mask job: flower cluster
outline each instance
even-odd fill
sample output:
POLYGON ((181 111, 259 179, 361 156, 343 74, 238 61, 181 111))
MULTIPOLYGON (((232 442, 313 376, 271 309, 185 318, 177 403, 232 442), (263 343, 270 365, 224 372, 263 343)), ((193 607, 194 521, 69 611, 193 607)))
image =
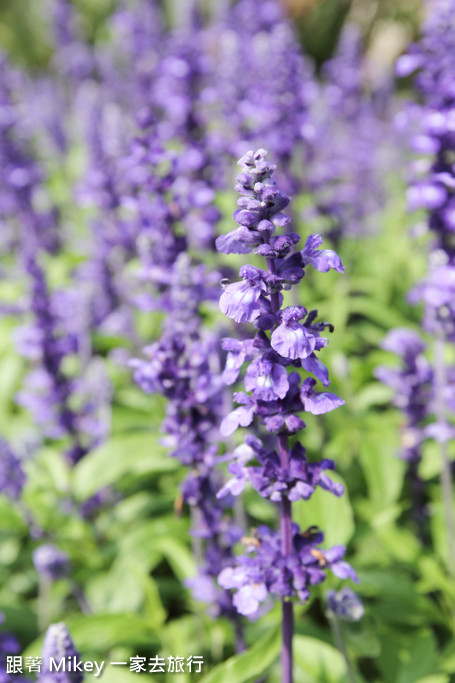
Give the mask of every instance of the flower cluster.
POLYGON ((81 335, 86 334, 73 310, 71 320, 68 315, 68 304, 72 303, 70 293, 61 293, 64 297, 57 297, 49 292, 45 276, 39 261, 39 254, 30 250, 26 258, 26 267, 31 283, 31 297, 30 306, 34 322, 21 328, 15 336, 21 353, 37 365, 26 377, 25 385, 17 395, 18 403, 30 410, 35 420, 42 428, 45 435, 55 439, 69 437, 70 443, 65 455, 70 465, 74 465, 92 448, 105 438, 106 425, 100 414, 100 404, 109 399, 109 389, 103 372, 97 374, 97 392, 81 378, 77 380, 67 375, 63 366, 66 358, 77 353, 81 346, 81 335), (105 391, 99 391, 104 384, 105 391))
POLYGON ((281 535, 262 528, 247 549, 256 553, 238 559, 239 567, 225 569, 218 577, 222 586, 238 589, 233 601, 241 613, 252 614, 270 592, 283 598, 295 595, 304 601, 308 596, 309 586, 323 580, 325 570, 331 568, 338 576, 356 578, 352 569, 341 560, 346 548, 339 547, 323 552, 317 547, 323 540, 322 532, 309 530, 303 533, 291 524, 291 501, 310 498, 318 486, 337 496, 343 495, 343 487, 331 481, 325 472, 334 469, 334 463, 326 458, 316 464, 308 460, 304 448, 298 441, 290 448, 288 439, 306 426, 299 414, 306 411, 316 415, 327 413, 345 402, 333 393, 316 391, 317 379, 326 387, 329 383, 328 371, 316 354, 329 343, 322 334, 333 329, 329 322, 317 322, 317 311, 300 306, 283 306, 283 292, 301 281, 308 265, 323 273, 333 269, 343 273, 343 265, 334 251, 319 248, 323 240, 317 235, 310 235, 301 251, 292 250, 300 239, 295 233, 277 234, 279 228, 288 228, 289 218, 283 211, 291 199, 280 191, 272 177, 275 167, 267 160, 265 150, 255 152, 249 152, 238 161, 243 170, 237 178, 238 210, 233 215, 240 227, 217 239, 217 249, 226 253, 254 253, 266 259, 267 270, 247 265, 240 269, 241 281, 226 285, 220 300, 221 311, 238 323, 254 323, 257 330, 255 337, 247 340, 227 339, 222 343, 227 355, 224 377, 229 385, 236 381, 244 364, 248 363, 244 378, 245 392, 235 392, 234 399, 240 405, 221 422, 221 433, 227 437, 239 427, 248 427, 258 417, 267 431, 277 435, 277 449, 267 448, 259 438, 250 436, 234 451, 233 460, 228 468, 233 477, 219 492, 220 498, 229 493, 239 495, 247 481, 263 496, 281 504, 281 535), (313 375, 301 380, 300 368, 313 375))
POLYGON ((58 248, 60 239, 55 208, 40 208, 40 204, 46 206, 49 202, 44 183, 43 171, 35 158, 32 142, 29 135, 23 132, 27 130, 19 102, 25 95, 24 77, 13 68, 4 54, 0 52, 0 162, 3 170, 0 182, 0 216, 1 226, 0 249, 6 254, 10 248, 23 246, 32 238, 44 249, 54 251, 58 248))
POLYGON ((42 655, 42 665, 38 680, 42 683, 82 683, 84 677, 83 674, 77 671, 55 671, 55 664, 52 668, 52 662, 69 661, 65 658, 75 658, 79 660, 80 656, 74 645, 70 634, 65 624, 61 623, 53 624, 47 629, 43 646, 42 655))
POLYGON ((332 238, 338 239, 342 236, 354 236, 370 233, 377 230, 377 216, 385 201, 385 183, 386 171, 391 165, 399 147, 395 145, 395 153, 390 143, 392 138, 389 123, 392 117, 393 101, 386 87, 368 83, 360 31, 355 25, 347 25, 342 31, 337 51, 333 58, 324 64, 322 69, 323 79, 310 109, 306 126, 308 142, 306 164, 308 171, 305 183, 311 195, 310 219, 314 213, 326 218, 332 238))
POLYGON ((200 576, 189 583, 196 597, 212 604, 220 613, 231 615, 232 603, 229 595, 216 589, 213 580, 232 557, 232 544, 242 536, 226 513, 230 502, 218 500, 215 494, 222 484, 219 472, 215 470, 219 440, 218 426, 222 416, 224 400, 222 383, 219 377, 219 338, 215 332, 201 330, 200 304, 212 298, 214 280, 202 266, 193 265, 187 256, 182 253, 169 276, 167 291, 161 292, 168 314, 161 339, 144 349, 147 361, 135 359, 130 362, 134 370, 134 379, 146 393, 157 393, 167 398, 166 415, 162 428, 165 435, 163 442, 169 449, 169 455, 177 458, 189 471, 181 486, 182 501, 188 504, 196 512, 192 534, 205 540, 203 565, 200 569, 200 576))
POLYGON ((0 492, 4 494, 12 500, 17 500, 20 498, 26 479, 20 458, 15 453, 7 441, 0 437, 0 492))
POLYGON ((218 577, 219 584, 227 589, 235 589, 234 604, 239 613, 246 615, 254 615, 262 602, 266 601, 271 595, 282 599, 296 597, 304 603, 310 597, 310 587, 323 582, 329 568, 337 578, 358 580, 355 573, 348 563, 342 560, 345 553, 345 546, 336 546, 324 551, 319 548, 324 538, 323 533, 312 527, 301 533, 297 525, 292 524, 292 532, 291 551, 283 557, 279 536, 267 527, 262 526, 254 530, 251 537, 244 537, 242 541, 248 554, 239 557, 237 566, 225 568, 218 577))
POLYGON ((453 131, 453 120, 455 109, 455 90, 452 76, 455 65, 455 36, 452 29, 455 16, 455 4, 450 0, 438 0, 432 7, 423 28, 424 34, 418 44, 411 45, 407 53, 397 61, 397 73, 403 77, 417 70, 416 84, 423 97, 420 113, 423 128, 412 140, 415 152, 428 155, 414 164, 414 180, 408 191, 408 204, 411 211, 422 208, 428 212, 428 228, 434 238, 432 257, 427 278, 410 293, 411 303, 423 301, 426 307, 425 326, 432 333, 441 328, 444 335, 453 341, 455 337, 455 310, 453 306, 453 291, 455 280, 455 242, 453 237, 455 229, 455 176, 452 157, 455 151, 455 137, 453 131))
POLYGON ((382 348, 395 354, 400 358, 401 363, 399 367, 380 366, 376 370, 376 376, 384 383, 390 386, 394 391, 393 403, 404 413, 405 421, 402 433, 402 446, 401 457, 408 462, 417 465, 421 458, 421 447, 425 434, 423 429, 431 410, 433 372, 430 364, 424 354, 426 345, 418 333, 403 328, 396 328, 388 334, 381 344, 382 348))
POLYGON ((412 501, 412 511, 417 524, 420 529, 425 516, 424 505, 424 486, 419 474, 419 466, 422 456, 423 443, 426 438, 436 435, 438 428, 436 424, 428 425, 432 410, 433 397, 433 370, 424 353, 427 346, 418 333, 404 328, 397 328, 390 331, 381 344, 382 348, 395 354, 400 358, 399 367, 380 366, 375 370, 376 377, 394 390, 393 403, 403 414, 403 422, 401 434, 401 450, 400 455, 408 464, 408 478, 412 501))
POLYGON ((455 244, 453 237, 455 226, 455 175, 453 165, 455 146, 452 121, 454 113, 455 97, 453 77, 455 37, 452 29, 455 16, 455 3, 451 0, 437 0, 432 6, 424 26, 424 34, 419 44, 411 45, 408 52, 397 61, 396 70, 399 75, 406 76, 420 69, 415 81, 424 99, 419 110, 424 129, 413 140, 414 150, 429 157, 414 163, 414 179, 408 191, 408 205, 411 210, 425 208, 428 214, 428 230, 432 237, 427 276, 408 293, 408 301, 413 304, 423 302, 425 306, 423 329, 433 337, 433 361, 431 366, 423 355, 425 344, 412 331, 394 330, 385 341, 384 347, 401 355, 404 360, 404 368, 400 371, 380 369, 378 376, 397 391, 396 402, 405 412, 406 418, 404 455, 408 461, 414 500, 414 513, 418 522, 422 519, 422 486, 417 471, 423 438, 434 438, 440 445, 442 468, 441 479, 450 563, 455 562, 455 530, 453 522, 451 467, 447 444, 455 432, 448 415, 453 408, 452 381, 453 369, 446 367, 445 346, 447 341, 455 342, 455 309, 453 303, 455 279, 455 244))
POLYGON ((223 94, 216 99, 215 121, 226 122, 214 130, 208 130, 213 145, 238 158, 247 145, 265 144, 276 159, 288 191, 296 190, 301 179, 301 165, 294 162, 296 157, 304 158, 307 141, 307 127, 308 111, 317 91, 312 65, 302 54, 293 26, 280 4, 274 0, 265 0, 259 3, 255 0, 240 0, 232 8, 223 22, 214 27, 216 46, 215 60, 211 84, 214 91, 223 94))

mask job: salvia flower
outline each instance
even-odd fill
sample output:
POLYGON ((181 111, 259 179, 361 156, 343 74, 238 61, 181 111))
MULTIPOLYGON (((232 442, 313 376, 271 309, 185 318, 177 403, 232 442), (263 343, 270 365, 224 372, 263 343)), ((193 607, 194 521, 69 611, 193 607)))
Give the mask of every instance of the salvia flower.
MULTIPOLYGON (((438 0, 431 5, 423 27, 423 34, 419 42, 411 45, 406 54, 399 58, 396 68, 398 75, 405 76, 417 71, 415 82, 423 100, 419 110, 419 119, 422 123, 422 128, 412 142, 416 152, 427 155, 413 166, 415 170, 413 181, 408 191, 408 203, 411 210, 423 208, 428 211, 428 227, 434 238, 433 248, 439 253, 434 273, 430 274, 429 292, 419 298, 436 299, 437 280, 441 279, 441 288, 447 291, 447 283, 452 277, 449 272, 455 264, 454 222, 455 190, 455 177, 452 160, 455 149, 455 137, 453 133, 453 123, 455 100, 455 91, 453 80, 455 37, 452 28, 455 15, 455 5, 452 0, 438 0), (444 268, 439 273, 438 265, 444 268)), ((433 304, 436 308, 440 304, 435 300, 433 304)))
POLYGON ((12 500, 17 500, 20 498, 26 479, 20 458, 16 455, 6 440, 0 437, 0 493, 4 494, 12 500))
POLYGON ((55 666, 51 666, 52 662, 69 661, 65 658, 71 658, 71 662, 76 661, 80 661, 80 654, 75 647, 68 629, 64 623, 53 624, 47 629, 43 646, 42 655, 42 665, 38 680, 42 683, 82 683, 84 676, 80 671, 55 671, 55 666))
POLYGON ((337 592, 332 590, 326 593, 326 607, 329 615, 334 616, 342 620, 350 622, 356 622, 363 618, 365 609, 363 604, 359 597, 347 586, 337 592))
POLYGON ((248 554, 239 558, 237 567, 226 567, 219 575, 219 584, 225 588, 235 589, 234 604, 240 613, 246 615, 254 615, 260 604, 267 601, 272 596, 284 598, 294 596, 305 602, 310 594, 309 587, 325 581, 325 570, 329 568, 337 576, 342 579, 351 578, 356 582, 357 578, 352 568, 342 560, 345 549, 342 545, 326 551, 321 550, 319 546, 323 541, 323 534, 311 528, 301 534, 296 525, 292 525, 292 543, 290 552, 285 559, 282 554, 279 535, 262 526, 254 530, 251 537, 243 537, 242 542, 246 547, 248 554))
POLYGON ((167 399, 166 416, 161 429, 164 433, 163 444, 167 446, 171 456, 179 459, 189 470, 181 486, 181 503, 187 503, 194 512, 192 535, 203 539, 204 545, 199 576, 187 582, 195 597, 209 603, 214 614, 222 614, 237 619, 230 594, 219 589, 213 580, 226 564, 232 561, 232 545, 242 535, 227 513, 231 500, 220 500, 215 495, 223 484, 221 473, 215 469, 220 437, 218 427, 223 413, 224 389, 220 376, 219 339, 217 332, 201 329, 201 304, 212 299, 214 278, 201 266, 193 264, 187 254, 181 254, 167 274, 166 285, 161 291, 162 303, 168 313, 161 338, 144 350, 148 360, 133 359, 130 364, 134 369, 134 378, 145 393, 158 393, 167 399))
POLYGON ((70 563, 68 555, 53 544, 47 543, 36 548, 33 552, 33 563, 37 572, 41 576, 47 581, 52 582, 67 575, 70 570, 70 563))
POLYGON ((403 328, 397 328, 388 333, 381 345, 384 349, 396 354, 400 359, 401 365, 397 367, 379 366, 375 373, 378 378, 394 390, 393 402, 403 413, 405 417, 402 434, 402 448, 401 455, 405 461, 416 463, 420 462, 422 442, 425 437, 424 432, 424 426, 431 412, 433 371, 429 362, 424 354, 426 345, 417 332, 403 328))
POLYGON ((386 173, 402 148, 395 138, 396 134, 390 123, 394 113, 393 102, 388 85, 374 83, 372 78, 368 79, 368 63, 365 57, 359 27, 348 23, 342 30, 336 54, 322 68, 323 80, 309 109, 306 125, 307 134, 306 159, 307 176, 305 180, 311 196, 312 207, 309 218, 315 212, 326 219, 333 238, 366 234, 377 229, 377 217, 385 201, 386 191, 384 180, 386 173))
POLYGON ((65 359, 80 353, 88 334, 86 316, 78 317, 75 313, 79 300, 68 292, 50 292, 43 269, 39 261, 39 255, 30 248, 26 258, 26 269, 29 276, 31 288, 30 305, 33 321, 17 330, 16 339, 21 353, 33 362, 33 366, 25 380, 24 385, 16 397, 17 402, 30 411, 36 423, 40 425, 45 436, 55 439, 67 437, 70 442, 65 454, 68 463, 72 466, 104 439, 109 425, 103 416, 102 406, 107 404, 110 395, 108 379, 94 358, 91 363, 81 360, 81 377, 77 378, 68 375, 64 369, 65 359), (97 393, 90 387, 90 377, 96 374, 97 380, 97 393))
POLYGON ((239 428, 252 426, 258 419, 268 433, 276 434, 276 449, 256 436, 249 435, 234 452, 228 470, 232 477, 219 491, 218 497, 239 495, 248 483, 262 496, 281 505, 280 532, 261 527, 242 539, 248 554, 237 557, 236 564, 224 568, 217 579, 222 587, 234 590, 234 605, 240 614, 256 616, 261 605, 273 597, 281 599, 283 608, 283 681, 292 681, 292 642, 293 622, 291 598, 307 601, 311 586, 323 582, 328 569, 338 578, 357 580, 355 572, 343 559, 346 550, 342 545, 322 550, 323 533, 311 527, 303 532, 292 521, 292 501, 310 498, 318 486, 337 496, 343 495, 343 487, 332 481, 326 472, 334 469, 334 463, 327 459, 310 463, 299 440, 290 448, 289 437, 306 427, 299 414, 306 411, 318 415, 343 405, 344 401, 333 393, 316 391, 317 379, 311 376, 302 380, 296 368, 303 368, 328 385, 328 373, 316 354, 327 345, 328 339, 320 334, 334 329, 329 323, 317 321, 317 312, 300 305, 283 306, 283 292, 300 283, 309 265, 323 273, 332 269, 343 273, 342 263, 333 251, 319 249, 323 241, 316 235, 310 236, 301 252, 294 250, 300 238, 287 230, 290 220, 283 211, 291 199, 279 190, 272 176, 276 167, 268 161, 265 149, 243 155, 239 162, 242 169, 235 186, 241 196, 234 217, 239 226, 232 241, 228 235, 217 240, 218 250, 226 252, 255 253, 265 258, 266 270, 246 264, 240 270, 241 281, 227 285, 220 299, 220 310, 237 323, 253 323, 257 331, 255 337, 250 341, 223 340, 223 348, 228 351, 225 378, 229 384, 235 382, 244 364, 248 363, 243 379, 246 392, 234 392, 234 399, 238 406, 221 421, 220 432, 227 437, 239 428), (284 228, 287 233, 284 239, 277 233, 284 228))
POLYGON ((43 170, 37 161, 30 136, 23 133, 27 129, 23 114, 17 104, 25 98, 23 78, 10 64, 4 54, 0 52, 0 161, 2 168, 2 174, 0 180, 0 219, 2 226, 2 234, 0 238, 0 248, 6 252, 11 247, 23 247, 32 239, 45 250, 56 251, 61 243, 55 207, 43 209, 39 208, 39 197, 45 197, 45 205, 51 204, 45 186, 43 170))
POLYGON ((455 7, 453 0, 436 0, 430 7, 423 29, 423 35, 419 43, 410 47, 407 55, 400 59, 397 66, 398 74, 407 75, 418 69, 415 81, 422 96, 419 119, 424 125, 413 141, 414 151, 426 155, 427 159, 419 159, 414 165, 413 181, 408 193, 409 209, 424 208, 427 213, 427 224, 431 239, 427 276, 407 295, 411 303, 424 302, 423 329, 433 337, 433 354, 431 384, 433 402, 431 408, 433 422, 424 426, 424 435, 438 441, 441 458, 441 481, 447 541, 449 567, 455 566, 455 531, 453 511, 451 462, 448 445, 455 432, 449 414, 453 411, 452 388, 452 369, 446 367, 445 346, 455 341, 455 310, 453 304, 455 277, 454 205, 455 197, 455 176, 453 162, 455 147, 453 124, 455 93, 453 78, 455 37, 453 30, 455 7))

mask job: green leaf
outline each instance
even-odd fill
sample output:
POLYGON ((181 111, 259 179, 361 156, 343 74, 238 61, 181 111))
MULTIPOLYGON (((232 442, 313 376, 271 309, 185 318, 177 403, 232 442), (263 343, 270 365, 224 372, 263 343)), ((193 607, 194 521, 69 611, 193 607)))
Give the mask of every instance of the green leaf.
MULTIPOLYGON (((431 507, 430 525, 433 542, 434 554, 442 560, 447 567, 449 566, 449 544, 446 517, 446 511, 444 502, 442 498, 441 486, 431 486, 431 496, 433 500, 431 507)), ((453 516, 453 501, 451 501, 451 513, 453 516)))
MULTIPOLYGON (((293 519, 304 529, 314 524, 324 531, 326 545, 347 544, 354 534, 354 526, 353 513, 346 486, 345 493, 340 499, 324 490, 318 488, 309 500, 296 501, 293 505, 293 519)), ((329 476, 333 481, 345 485, 341 476, 336 473, 329 472, 329 476)))
POLYGON ((385 526, 381 526, 374 524, 376 531, 377 538, 392 556, 393 558, 402 562, 407 562, 411 563, 417 561, 421 550, 421 546, 414 533, 407 529, 391 524, 385 526))
POLYGON ((263 675, 268 672, 270 668, 279 654, 281 646, 281 639, 280 628, 277 627, 269 632, 251 647, 247 652, 234 656, 218 666, 202 679, 200 683, 247 683, 257 681, 263 675))
POLYGON ((428 440, 423 444, 422 451, 422 459, 419 465, 419 474, 422 479, 426 481, 436 478, 440 474, 442 465, 441 454, 441 446, 435 441, 428 440))
POLYGON ((147 572, 151 571, 164 556, 180 578, 186 578, 196 574, 195 562, 186 544, 187 528, 183 521, 172 517, 162 517, 156 520, 148 520, 140 524, 128 534, 119 540, 119 557, 127 558, 147 572))
MULTIPOLYGON (((138 615, 123 613, 124 614, 82 615, 74 615, 65 618, 65 622, 78 649, 82 652, 103 652, 117 646, 150 644, 150 639, 156 639, 156 633, 148 620, 138 615)), ((24 654, 26 656, 36 656, 40 654, 43 640, 42 636, 30 645, 24 654)))
POLYGON ((364 420, 363 424, 360 453, 359 453, 361 465, 366 478, 370 497, 372 501, 378 509, 383 509, 397 500, 401 493, 405 471, 406 463, 398 457, 399 452, 398 435, 398 424, 396 415, 381 414, 380 419, 374 416, 364 420))
POLYGON ((431 632, 427 632, 416 635, 413 639, 409 649, 406 653, 406 659, 401 666, 397 680, 397 683, 415 683, 420 679, 432 673, 435 673, 434 669, 437 668, 437 651, 435 638, 431 632))
MULTIPOLYGON (((89 680, 103 680, 103 675, 105 672, 104 680, 109 681, 109 683, 138 683, 138 674, 130 671, 128 667, 120 666, 110 666, 106 661, 101 678, 95 679, 91 675, 89 680)), ((86 673, 85 680, 88 680, 88 676, 86 673)))
POLYGON ((365 412, 373 406, 378 405, 386 405, 390 403, 392 393, 390 388, 378 382, 373 384, 373 382, 368 384, 358 392, 356 396, 355 396, 353 408, 359 412, 365 412))
POLYGON ((418 565, 422 577, 418 585, 420 592, 425 593, 429 593, 440 590, 455 601, 455 585, 448 575, 447 571, 439 561, 434 557, 421 557, 418 565))
POLYGON ((294 637, 294 652, 295 668, 300 674, 294 678, 301 683, 346 683, 348 679, 346 677, 346 668, 344 660, 339 651, 330 645, 314 638, 310 637, 298 635, 294 637))
POLYGON ((418 593, 413 579, 396 571, 385 570, 358 570, 362 595, 378 595, 378 601, 370 606, 370 611, 381 623, 402 624, 417 626, 422 626, 430 623, 437 624, 444 624, 443 616, 435 603, 426 596, 418 593))
POLYGON ((349 306, 351 314, 361 315, 374 322, 385 330, 395 327, 399 327, 406 324, 406 320, 395 310, 391 309, 388 304, 379 302, 371 297, 361 296, 350 298, 349 306))
POLYGON ((76 497, 83 500, 88 498, 104 487, 115 484, 125 476, 139 471, 143 474, 170 472, 178 468, 177 461, 167 456, 165 449, 158 443, 157 434, 149 432, 141 432, 123 435, 117 435, 109 441, 93 451, 83 458, 73 470, 73 486, 76 497))
POLYGON ((195 576, 197 572, 196 564, 192 554, 186 545, 170 536, 152 539, 150 540, 154 551, 159 552, 165 557, 172 569, 176 577, 183 581, 188 578, 195 576))

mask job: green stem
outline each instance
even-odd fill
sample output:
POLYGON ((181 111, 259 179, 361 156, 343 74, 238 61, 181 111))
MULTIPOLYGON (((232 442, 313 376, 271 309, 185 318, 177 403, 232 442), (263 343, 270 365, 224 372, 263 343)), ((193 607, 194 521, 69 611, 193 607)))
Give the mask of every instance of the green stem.
POLYGON ((341 653, 345 661, 347 677, 348 677, 349 683, 357 683, 355 674, 345 645, 341 627, 339 621, 335 615, 330 617, 330 622, 335 642, 338 649, 341 653))

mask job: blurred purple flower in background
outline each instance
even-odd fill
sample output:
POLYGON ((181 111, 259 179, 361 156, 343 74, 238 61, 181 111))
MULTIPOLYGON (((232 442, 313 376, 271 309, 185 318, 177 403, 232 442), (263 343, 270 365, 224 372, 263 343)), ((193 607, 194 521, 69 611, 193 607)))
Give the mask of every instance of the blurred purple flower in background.
POLYGON ((47 581, 51 582, 68 575, 70 568, 69 556, 65 552, 61 551, 58 547, 50 543, 46 543, 36 548, 33 552, 32 557, 35 568, 39 575, 47 581))
POLYGON ((348 587, 344 587, 338 592, 331 590, 326 593, 326 606, 329 614, 334 615, 342 620, 350 622, 357 622, 363 617, 365 609, 363 604, 359 597, 348 587))
POLYGON ((393 404, 403 412, 404 420, 401 430, 401 446, 400 457, 407 461, 408 477, 412 501, 412 513, 420 535, 423 535, 423 524, 427 515, 425 509, 424 486, 419 473, 423 444, 428 435, 425 427, 432 415, 434 397, 433 384, 434 376, 431 364, 425 356, 426 344, 415 331, 398 328, 391 331, 382 342, 382 348, 397 355, 400 360, 400 365, 396 367, 379 366, 374 373, 378 379, 394 390, 393 404))
POLYGON ((70 657, 71 664, 74 657, 78 662, 81 656, 75 647, 68 629, 64 623, 58 623, 50 625, 46 632, 42 653, 42 664, 40 673, 37 679, 42 683, 82 683, 84 678, 83 674, 76 670, 56 671, 54 666, 51 667, 52 659, 55 663, 70 657))
POLYGON ((26 481, 26 476, 22 466, 21 460, 15 453, 7 441, 0 436, 0 493, 2 493, 12 500, 19 500, 26 481))

